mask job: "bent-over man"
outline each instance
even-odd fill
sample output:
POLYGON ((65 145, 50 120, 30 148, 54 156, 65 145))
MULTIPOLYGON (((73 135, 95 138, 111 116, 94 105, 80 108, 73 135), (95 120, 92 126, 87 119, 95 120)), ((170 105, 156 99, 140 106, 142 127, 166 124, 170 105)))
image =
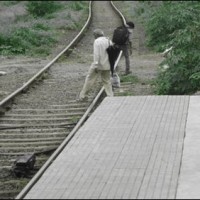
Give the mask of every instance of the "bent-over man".
POLYGON ((79 100, 86 100, 87 98, 87 94, 91 88, 94 84, 98 77, 99 76, 101 77, 106 94, 111 97, 113 94, 111 82, 110 77, 111 79, 110 69, 110 65, 108 57, 108 54, 106 50, 109 46, 110 42, 110 40, 104 36, 104 32, 100 29, 95 29, 93 33, 95 38, 93 46, 93 54, 94 60, 90 67, 88 75, 86 77, 84 85, 82 90, 80 93, 78 101, 79 100))

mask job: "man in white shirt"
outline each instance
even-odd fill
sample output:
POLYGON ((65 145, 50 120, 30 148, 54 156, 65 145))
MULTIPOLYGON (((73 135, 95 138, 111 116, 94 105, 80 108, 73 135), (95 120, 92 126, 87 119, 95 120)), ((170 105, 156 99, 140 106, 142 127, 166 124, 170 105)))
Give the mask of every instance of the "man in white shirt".
POLYGON ((94 60, 90 67, 89 72, 85 80, 85 83, 81 92, 80 91, 79 100, 84 100, 88 97, 86 95, 94 84, 98 77, 98 76, 102 76, 101 77, 105 91, 108 97, 109 96, 113 96, 113 94, 111 82, 110 77, 111 79, 110 69, 110 65, 108 57, 108 54, 106 50, 108 48, 111 41, 107 38, 104 35, 103 31, 100 29, 95 29, 93 33, 95 38, 94 44, 93 46, 94 60))

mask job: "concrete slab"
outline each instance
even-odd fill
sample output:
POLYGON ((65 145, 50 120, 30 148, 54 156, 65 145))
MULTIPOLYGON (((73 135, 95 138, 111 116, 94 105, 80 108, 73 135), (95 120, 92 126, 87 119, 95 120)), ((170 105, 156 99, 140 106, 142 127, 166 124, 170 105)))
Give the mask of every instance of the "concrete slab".
POLYGON ((192 96, 190 99, 189 113, 188 116, 186 128, 186 134, 184 142, 183 158, 182 161, 180 176, 177 193, 177 199, 199 199, 200 197, 200 97, 198 96, 192 96))
POLYGON ((26 196, 25 199, 107 199, 151 199, 174 199, 176 196, 181 163, 183 146, 189 101, 190 97, 186 96, 136 96, 134 97, 120 97, 106 98, 71 140, 63 151, 46 171, 41 178, 32 188, 26 196))

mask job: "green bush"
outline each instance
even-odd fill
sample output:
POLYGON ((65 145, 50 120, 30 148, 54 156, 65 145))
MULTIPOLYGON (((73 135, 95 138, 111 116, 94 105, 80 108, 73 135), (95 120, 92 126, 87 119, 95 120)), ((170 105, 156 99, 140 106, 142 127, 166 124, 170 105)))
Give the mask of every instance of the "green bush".
POLYGON ((146 28, 148 38, 147 42, 148 46, 153 48, 158 51, 162 51, 169 47, 173 46, 171 53, 160 65, 166 64, 170 67, 164 71, 160 72, 156 81, 157 90, 156 90, 158 94, 189 94, 194 92, 200 89, 200 80, 199 76, 200 66, 200 33, 200 6, 199 2, 195 1, 190 2, 180 1, 166 1, 168 2, 163 2, 160 6, 154 9, 149 20, 147 21, 146 28))
POLYGON ((85 7, 85 3, 82 1, 73 1, 71 2, 70 2, 69 6, 72 10, 77 11, 83 10, 85 7))
POLYGON ((33 28, 36 30, 42 30, 46 31, 50 30, 50 27, 41 23, 37 23, 33 25, 33 28))
POLYGON ((156 50, 161 51, 165 49, 166 45, 166 43, 170 42, 173 38, 174 34, 173 33, 177 30, 182 29, 189 25, 197 16, 193 13, 191 12, 193 7, 195 7, 193 2, 182 2, 178 1, 172 2, 174 1, 170 2, 165 2, 155 9, 150 16, 150 18, 147 23, 146 26, 146 30, 148 38, 147 41, 148 46, 156 48, 156 50))
POLYGON ((55 40, 51 37, 50 36, 46 37, 44 32, 41 32, 35 31, 29 28, 28 28, 23 27, 16 30, 11 31, 10 35, 0 35, 0 40, 1 44, 0 53, 3 54, 30 54, 32 50, 39 48, 42 46, 49 46, 55 42, 55 40))
MULTIPOLYGON (((11 55, 15 54, 32 55, 48 55, 55 46, 55 44, 59 38, 63 33, 59 30, 77 29, 81 28, 84 20, 84 16, 80 21, 78 17, 69 19, 68 26, 64 21, 67 13, 71 17, 70 10, 72 8, 80 14, 79 10, 83 10, 80 13, 85 12, 85 17, 87 14, 87 8, 88 2, 74 1, 63 2, 59 1, 27 1, 22 4, 25 5, 28 12, 26 16, 24 15, 16 15, 13 23, 17 25, 9 26, 5 31, 0 33, 0 55, 11 55), (63 13, 63 22, 59 23, 55 27, 54 20, 48 20, 53 18, 58 19, 60 18, 60 13, 56 12, 61 10, 63 13), (38 19, 38 17, 43 17, 42 19, 38 19)), ((21 1, 13 1, 13 3, 19 2, 21 1)), ((80 15, 83 16, 83 14, 80 15)))
MULTIPOLYGON (((166 71, 159 74, 157 81, 157 86, 158 94, 189 94, 194 92, 200 89, 200 78, 199 74, 200 68, 200 58, 199 54, 200 50, 199 45, 200 37, 196 43, 196 45, 185 40, 181 42, 180 43, 180 39, 177 35, 177 45, 173 51, 172 50, 172 54, 166 61, 166 62, 170 67, 166 71), (197 46, 198 43, 199 46, 197 46), (178 42, 179 39, 179 44, 178 42)), ((192 40, 195 38, 191 38, 192 40)))
POLYGON ((27 4, 27 11, 31 14, 36 17, 42 17, 48 14, 50 14, 62 8, 61 4, 58 3, 54 1, 28 1, 27 4))
POLYGON ((131 74, 128 75, 120 76, 120 81, 122 82, 126 82, 137 83, 138 81, 138 77, 137 76, 129 75, 131 74))

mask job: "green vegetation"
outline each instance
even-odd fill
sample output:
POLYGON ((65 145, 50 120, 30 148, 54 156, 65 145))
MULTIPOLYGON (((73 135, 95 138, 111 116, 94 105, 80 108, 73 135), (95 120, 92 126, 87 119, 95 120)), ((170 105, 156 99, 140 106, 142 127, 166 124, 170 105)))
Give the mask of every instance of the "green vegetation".
POLYGON ((50 30, 50 27, 44 24, 41 23, 37 23, 33 25, 33 28, 36 30, 42 30, 46 31, 50 30))
POLYGON ((30 54, 38 52, 43 54, 47 55, 49 52, 44 48, 56 42, 54 38, 49 36, 50 37, 45 37, 45 32, 39 32, 29 28, 21 27, 21 28, 13 30, 12 31, 9 35, 4 36, 0 35, 0 44, 1 42, 0 50, 1 54, 5 55, 12 54, 30 54), (40 49, 40 52, 37 51, 40 49))
POLYGON ((28 1, 27 4, 27 8, 28 12, 34 16, 35 17, 42 17, 48 14, 50 14, 57 11, 58 10, 62 8, 62 5, 57 3, 58 2, 52 1, 28 1))
POLYGON ((157 94, 188 94, 193 93, 200 89, 200 42, 200 14, 200 5, 198 1, 163 1, 159 4, 153 6, 151 2, 142 2, 143 6, 147 9, 141 9, 141 6, 138 13, 142 18, 146 29, 146 33, 148 37, 147 41, 147 45, 153 49, 158 52, 164 51, 166 48, 173 47, 172 51, 160 65, 163 66, 164 64, 170 66, 165 70, 160 71, 158 77, 156 81, 156 90, 157 94), (148 12, 144 11, 148 10, 148 12))
POLYGON ((121 93, 116 94, 118 95, 116 96, 133 96, 133 93, 131 92, 125 91, 121 93))
POLYGON ((86 5, 81 1, 73 1, 69 4, 69 8, 73 9, 71 10, 79 11, 85 9, 86 5))
POLYGON ((79 30, 82 26, 83 21, 84 22, 84 18, 87 12, 88 2, 86 1, 68 1, 70 2, 56 1, 11 1, 7 3, 2 1, 2 5, 10 7, 18 3, 21 7, 23 5, 26 11, 26 13, 22 15, 15 15, 14 21, 9 23, 13 23, 13 25, 9 24, 9 27, 5 27, 4 31, 0 32, 0 55, 25 55, 38 56, 36 55, 45 56, 51 54, 51 50, 58 42, 60 37, 70 30, 79 30), (60 17, 62 12, 62 18, 60 17))
POLYGON ((120 80, 123 84, 123 82, 136 83, 139 81, 137 76, 136 76, 129 74, 130 75, 126 75, 120 76, 120 80))
POLYGON ((174 95, 190 94, 194 93, 200 89, 200 33, 200 3, 196 1, 128 1, 123 1, 122 5, 126 5, 119 7, 125 15, 127 19, 143 24, 145 29, 147 39, 146 44, 152 51, 161 52, 168 48, 173 47, 172 51, 160 65, 159 69, 161 69, 155 82, 155 93, 162 95, 162 94, 167 95, 169 94, 174 95))
POLYGON ((3 5, 8 6, 8 7, 16 4, 20 2, 18 1, 5 1, 4 0, 3 5))

